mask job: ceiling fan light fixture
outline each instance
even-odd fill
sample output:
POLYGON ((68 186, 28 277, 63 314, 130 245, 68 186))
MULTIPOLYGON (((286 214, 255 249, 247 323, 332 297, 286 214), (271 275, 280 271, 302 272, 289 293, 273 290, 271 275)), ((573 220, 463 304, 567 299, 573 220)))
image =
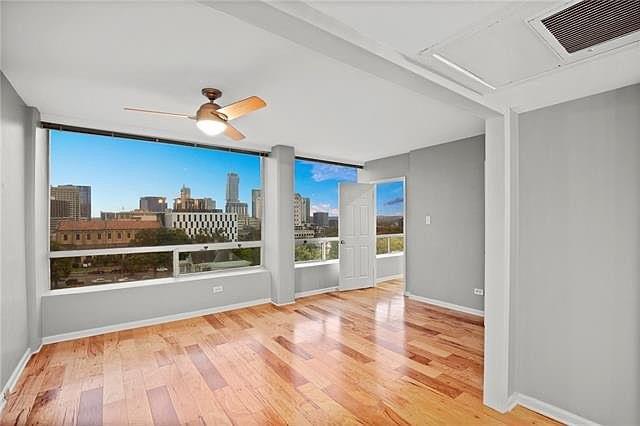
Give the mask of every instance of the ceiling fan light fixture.
POLYGON ((202 132, 209 136, 215 136, 224 132, 227 126, 225 121, 217 115, 215 111, 217 106, 212 103, 207 103, 200 107, 196 115, 196 125, 202 132))
POLYGON ((225 131, 227 126, 225 122, 218 118, 209 117, 207 118, 202 118, 197 120, 196 124, 199 129, 204 133, 209 136, 215 136, 220 134, 225 131))

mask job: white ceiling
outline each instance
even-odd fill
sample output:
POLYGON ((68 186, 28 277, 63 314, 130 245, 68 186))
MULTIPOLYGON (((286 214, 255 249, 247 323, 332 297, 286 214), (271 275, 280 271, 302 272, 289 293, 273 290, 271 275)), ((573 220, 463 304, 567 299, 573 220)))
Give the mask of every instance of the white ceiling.
MULTIPOLYGON (((296 26, 290 32, 261 29, 217 10, 215 3, 180 2, 42 2, 2 3, 2 70, 28 104, 36 106, 48 121, 224 145, 266 149, 276 144, 294 145, 300 155, 357 163, 482 133, 483 119, 424 94, 434 90, 409 90, 411 86, 348 58, 338 45, 332 57, 323 55, 317 40, 301 40, 296 26), (254 94, 265 98, 269 107, 235 122, 249 138, 239 143, 205 137, 187 120, 143 115, 122 111, 123 105, 190 113, 205 100, 198 92, 207 85, 223 89, 222 105, 254 94)), ((428 72, 434 72, 480 94, 476 98, 487 105, 508 105, 520 112, 640 82, 640 46, 638 42, 585 59, 568 60, 556 54, 526 21, 567 1, 468 1, 313 1, 308 3, 321 14, 304 16, 302 21, 314 26, 310 19, 335 21, 359 34, 380 52, 399 53, 428 72), (432 58, 436 52, 497 87, 493 91, 432 58)))
POLYGON ((624 46, 615 45, 616 49, 602 49, 591 57, 585 57, 585 52, 578 54, 574 58, 562 57, 553 50, 540 34, 536 33, 528 22, 544 13, 566 6, 579 0, 475 1, 355 1, 329 2, 320 0, 312 2, 313 7, 366 35, 388 45, 421 63, 426 67, 484 95, 483 100, 491 104, 508 105, 519 113, 640 82, 640 46, 639 37, 631 37, 632 43, 624 46), (491 90, 433 58, 434 52, 476 75, 498 89, 491 90))
POLYGON ((25 101, 40 110, 45 120, 84 126, 246 147, 267 149, 276 144, 294 145, 300 155, 358 163, 424 146, 432 145, 482 133, 485 125, 481 119, 326 57, 200 4, 151 2, 43 3, 3 3, 2 24, 2 69, 25 101), (267 108, 237 120, 236 126, 248 136, 244 142, 231 142, 223 137, 205 138, 189 120, 122 111, 125 106, 190 113, 206 100, 199 93, 205 85, 223 89, 222 105, 252 95, 259 95, 268 102, 267 108))

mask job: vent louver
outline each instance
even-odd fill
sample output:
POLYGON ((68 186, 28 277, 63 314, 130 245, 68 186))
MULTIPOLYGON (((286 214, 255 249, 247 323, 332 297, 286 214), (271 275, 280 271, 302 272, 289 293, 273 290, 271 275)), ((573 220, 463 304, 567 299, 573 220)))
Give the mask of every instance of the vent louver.
POLYGON ((541 20, 542 23, 569 54, 618 38, 636 31, 640 30, 640 0, 584 0, 541 20))

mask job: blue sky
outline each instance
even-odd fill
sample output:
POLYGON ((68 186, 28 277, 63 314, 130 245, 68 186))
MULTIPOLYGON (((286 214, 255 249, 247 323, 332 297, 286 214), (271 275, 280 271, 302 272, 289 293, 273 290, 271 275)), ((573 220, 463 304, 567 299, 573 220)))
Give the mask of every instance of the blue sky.
POLYGON ((140 196, 165 196, 171 200, 178 196, 182 184, 190 186, 193 198, 210 197, 216 200, 217 208, 224 208, 226 177, 227 172, 237 172, 240 177, 240 200, 251 204, 251 189, 260 187, 260 158, 256 156, 199 148, 69 132, 51 131, 50 166, 50 185, 71 184, 92 186, 92 217, 99 217, 101 211, 118 211, 138 208, 140 196))
POLYGON ((392 181, 394 182, 378 183, 376 197, 377 205, 377 215, 403 215, 404 205, 404 198, 403 181, 392 181))
MULTIPOLYGON (((217 208, 224 208, 226 176, 229 171, 240 175, 240 199, 251 206, 251 189, 260 187, 260 158, 256 156, 199 148, 69 132, 51 131, 50 176, 51 185, 69 184, 92 186, 92 217, 99 217, 101 211, 118 211, 138 208, 140 196, 163 196, 168 198, 170 208, 173 198, 177 197, 181 186, 185 184, 191 188, 193 198, 210 197, 217 201, 217 208)), ((326 211, 333 215, 338 215, 338 182, 356 182, 357 172, 355 168, 298 160, 295 165, 295 191, 311 199, 312 211, 326 211)), ((402 214, 403 197, 402 182, 379 184, 377 191, 379 214, 391 215, 402 214)))
POLYGON ((355 168, 301 160, 296 160, 295 165, 295 192, 300 193, 303 197, 307 197, 311 199, 311 213, 318 211, 323 211, 328 212, 333 216, 338 216, 338 186, 339 182, 355 182, 357 179, 357 171, 355 168))

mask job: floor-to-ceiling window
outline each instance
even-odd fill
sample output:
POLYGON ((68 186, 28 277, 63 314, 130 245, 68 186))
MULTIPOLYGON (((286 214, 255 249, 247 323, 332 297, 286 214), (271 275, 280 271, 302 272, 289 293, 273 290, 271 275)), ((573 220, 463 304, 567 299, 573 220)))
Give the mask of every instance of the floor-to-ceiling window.
POLYGON ((294 214, 295 262, 300 262, 336 260, 339 256, 338 232, 339 216, 339 183, 344 182, 357 182, 357 168, 347 166, 297 159, 295 163, 294 214))

